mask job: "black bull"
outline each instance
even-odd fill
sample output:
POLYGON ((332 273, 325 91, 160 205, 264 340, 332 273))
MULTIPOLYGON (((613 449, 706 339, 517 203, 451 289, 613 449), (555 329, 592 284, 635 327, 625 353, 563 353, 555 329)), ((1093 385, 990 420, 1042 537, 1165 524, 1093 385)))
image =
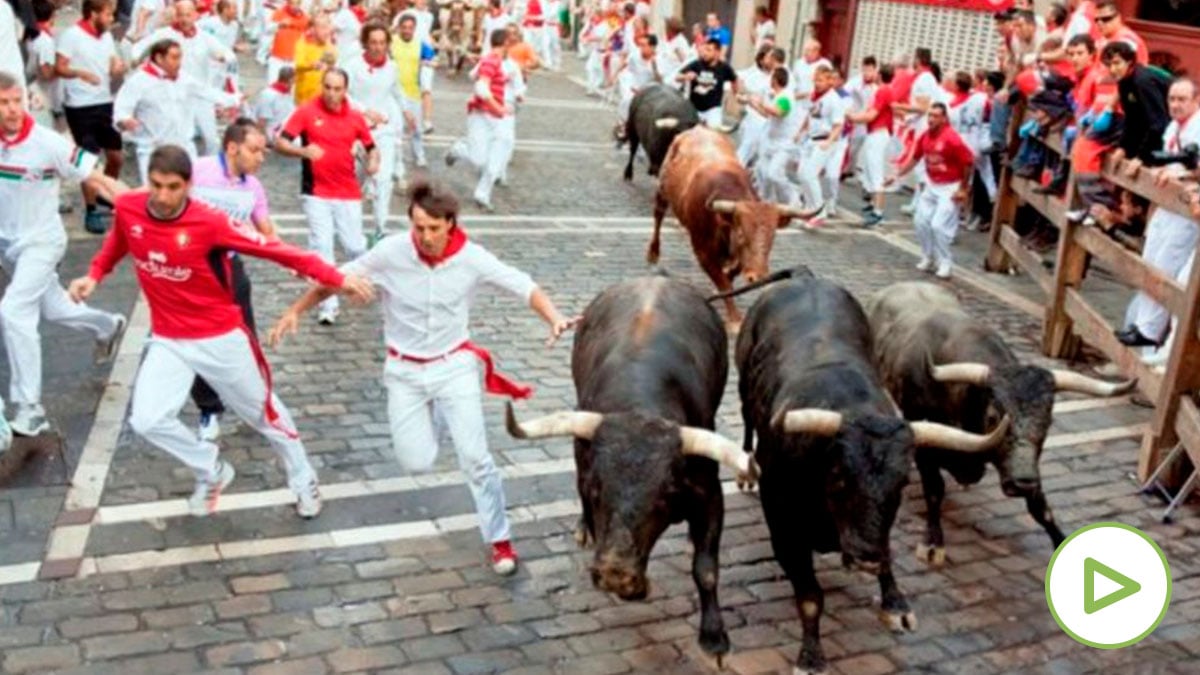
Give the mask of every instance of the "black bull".
POLYGON ((633 97, 625 130, 625 137, 630 145, 630 157, 624 173, 625 181, 632 181, 634 160, 640 143, 644 146, 649 162, 648 173, 653 176, 657 175, 671 145, 677 135, 699 124, 698 114, 690 102, 676 90, 665 85, 655 84, 647 87, 633 97))
POLYGON ((573 345, 572 369, 579 409, 518 424, 509 409, 509 431, 520 438, 574 435, 578 490, 583 508, 578 537, 581 544, 596 543, 591 574, 595 585, 628 600, 643 600, 648 592, 646 569, 652 547, 670 524, 686 521, 694 548, 692 572, 701 600, 700 644, 707 653, 721 655, 730 649, 718 602, 718 555, 724 514, 722 489, 716 459, 737 468, 741 480, 757 473, 749 456, 734 442, 711 432, 728 373, 727 336, 721 319, 694 287, 680 281, 658 277, 629 280, 605 290, 586 308, 573 345))
POLYGON ((861 306, 845 289, 817 279, 800 279, 772 285, 751 308, 739 334, 736 353, 747 449, 758 434, 755 458, 762 470, 760 485, 762 504, 775 556, 792 583, 804 631, 797 671, 812 674, 826 669, 818 631, 824 596, 814 573, 812 553, 841 551, 845 562, 877 575, 881 590, 883 618, 893 630, 914 630, 917 621, 892 574, 889 539, 916 445, 935 445, 975 453, 997 444, 1007 427, 1007 419, 989 436, 972 435, 944 425, 901 420, 873 369, 871 332, 861 306))

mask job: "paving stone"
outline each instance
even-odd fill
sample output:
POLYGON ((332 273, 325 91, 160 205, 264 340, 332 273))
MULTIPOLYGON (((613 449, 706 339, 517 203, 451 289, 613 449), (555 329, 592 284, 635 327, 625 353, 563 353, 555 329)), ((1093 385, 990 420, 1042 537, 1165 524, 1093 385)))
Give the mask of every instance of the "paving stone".
POLYGON ((272 611, 271 598, 265 594, 243 595, 213 603, 217 616, 222 619, 232 619, 261 614, 266 614, 272 611))
POLYGON ((315 624, 307 612, 292 612, 288 613, 252 617, 247 620, 251 632, 260 637, 274 637, 285 636, 314 629, 315 624))
POLYGON ((148 629, 163 629, 181 626, 201 624, 214 620, 215 616, 212 608, 207 605, 192 605, 190 606, 158 610, 148 610, 141 613, 141 618, 148 629))
POLYGON ((452 671, 446 666, 440 662, 434 661, 433 661, 377 671, 381 675, 452 675, 452 671))
POLYGON ((244 624, 230 622, 214 625, 199 625, 178 627, 170 632, 170 641, 174 649, 191 649, 197 647, 229 642, 246 640, 249 636, 244 624))
POLYGON ((4 656, 3 665, 6 672, 15 673, 20 673, 49 670, 68 667, 78 664, 80 660, 79 649, 74 645, 58 645, 54 646, 32 647, 8 650, 4 656))
POLYGON ((291 583, 285 575, 277 573, 273 574, 243 577, 235 577, 229 581, 235 595, 266 593, 273 591, 286 589, 290 587, 291 583))
POLYGON ((355 565, 355 570, 358 577, 364 579, 391 578, 404 576, 425 570, 425 565, 416 557, 399 557, 368 561, 355 565))
POLYGON ((271 594, 271 603, 277 611, 286 612, 309 610, 322 606, 328 605, 333 602, 333 594, 329 588, 318 587, 314 588, 304 588, 292 590, 278 591, 271 594))
POLYGON ((563 673, 593 673, 597 675, 608 675, 629 672, 631 668, 630 664, 616 654, 598 654, 567 661, 557 666, 557 671, 563 673))
POLYGON ((394 597, 394 590, 390 581, 384 580, 377 581, 362 582, 338 586, 335 590, 337 597, 344 602, 351 603, 384 598, 394 597))
POLYGON ((516 666, 521 662, 521 654, 514 650, 499 650, 495 651, 468 654, 449 657, 447 663, 451 670, 457 675, 473 675, 485 673, 503 672, 516 666))
POLYGON ((466 630, 461 634, 461 638, 471 651, 485 651, 520 646, 536 639, 536 635, 528 629, 518 625, 503 624, 482 626, 466 630))
POLYGON ((429 630, 424 621, 419 618, 404 619, 383 621, 363 624, 358 627, 358 632, 365 644, 370 645, 385 642, 396 642, 428 634, 429 630))
POLYGON ((71 619, 61 622, 58 626, 59 634, 68 639, 73 639, 109 633, 120 633, 136 630, 139 624, 137 617, 131 614, 112 614, 99 617, 84 619, 71 619))
POLYGON ((142 631, 140 632, 89 638, 81 641, 87 659, 105 659, 166 651, 171 645, 168 635, 157 631, 142 631))
POLYGON ((399 648, 391 646, 379 646, 379 647, 344 649, 327 655, 326 660, 335 672, 339 673, 377 669, 389 666, 400 665, 406 662, 406 658, 399 648))
POLYGON ((297 658, 331 652, 353 643, 353 638, 348 629, 328 629, 326 630, 311 630, 292 636, 286 642, 286 652, 288 656, 297 658))
POLYGON ((324 675, 330 671, 327 665, 320 657, 310 657, 310 658, 290 660, 256 666, 248 670, 248 675, 324 675))
POLYGON ((476 626, 484 622, 483 614, 477 609, 472 608, 449 612, 433 613, 426 616, 432 634, 440 634, 456 632, 472 626, 476 626))
POLYGON ((537 599, 524 599, 508 603, 491 605, 484 610, 486 616, 492 623, 517 623, 537 619, 552 617, 557 613, 556 609, 547 602, 537 599))
POLYGON ((531 622, 531 627, 538 636, 544 638, 554 638, 593 632, 600 630, 602 626, 599 621, 587 614, 568 614, 557 616, 551 619, 531 622))
POLYGON ((402 645, 404 651, 412 661, 422 661, 436 659, 459 654, 465 651, 465 647, 460 639, 454 635, 437 635, 406 640, 402 645))
POLYGON ((19 613, 21 623, 32 624, 52 623, 62 619, 92 616, 102 613, 101 604, 94 598, 75 597, 69 598, 32 602, 22 606, 19 613))
POLYGON ((439 591, 450 590, 462 587, 466 584, 459 573, 452 571, 445 571, 432 574, 400 578, 393 581, 396 594, 401 597, 412 595, 433 593, 439 591))
POLYGON ((398 617, 435 612, 442 612, 454 609, 455 605, 450 601, 445 592, 393 598, 386 601, 385 605, 392 617, 398 617))
POLYGON ((278 639, 271 639, 255 642, 245 642, 214 647, 205 650, 205 659, 212 666, 218 667, 247 665, 258 662, 275 660, 283 656, 286 652, 286 645, 278 639))

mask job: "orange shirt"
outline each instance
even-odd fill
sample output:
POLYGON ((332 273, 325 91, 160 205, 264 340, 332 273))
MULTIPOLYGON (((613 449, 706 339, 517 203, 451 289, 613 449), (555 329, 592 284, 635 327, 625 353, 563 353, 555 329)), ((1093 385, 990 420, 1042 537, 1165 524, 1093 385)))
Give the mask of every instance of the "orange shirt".
POLYGON ((521 42, 509 48, 508 55, 523 71, 528 71, 533 68, 537 61, 537 56, 535 51, 529 43, 525 42, 521 42))
POLYGON ((294 58, 295 47, 297 42, 307 30, 309 25, 309 17, 304 13, 292 14, 287 6, 284 6, 274 12, 270 20, 279 25, 271 49, 271 56, 284 61, 291 62, 294 58))

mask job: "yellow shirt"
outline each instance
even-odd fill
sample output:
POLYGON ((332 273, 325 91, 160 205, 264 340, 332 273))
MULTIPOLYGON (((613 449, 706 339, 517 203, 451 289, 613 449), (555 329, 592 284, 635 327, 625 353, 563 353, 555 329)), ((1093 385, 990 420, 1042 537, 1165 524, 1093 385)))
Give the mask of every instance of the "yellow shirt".
POLYGON ((294 66, 296 70, 294 89, 294 97, 297 105, 301 105, 314 99, 320 94, 323 71, 317 68, 323 56, 327 53, 336 55, 336 49, 332 43, 320 44, 313 42, 306 36, 296 43, 294 57, 294 66))
POLYGON ((398 81, 403 94, 410 100, 420 100, 419 72, 421 67, 422 43, 416 39, 407 42, 396 36, 391 43, 392 58, 395 63, 398 81))

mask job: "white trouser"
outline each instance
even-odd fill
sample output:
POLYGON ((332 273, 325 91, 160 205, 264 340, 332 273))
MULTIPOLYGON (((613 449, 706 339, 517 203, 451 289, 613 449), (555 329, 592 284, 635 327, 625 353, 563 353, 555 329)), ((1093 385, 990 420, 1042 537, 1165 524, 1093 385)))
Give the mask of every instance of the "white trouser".
POLYGON ((389 357, 384 367, 384 382, 388 397, 388 415, 394 451, 404 471, 427 471, 432 467, 439 449, 432 419, 434 406, 445 421, 456 450, 460 469, 466 477, 477 511, 481 533, 485 542, 492 543, 509 539, 510 532, 500 474, 488 449, 481 398, 479 363, 476 356, 468 352, 459 352, 441 360, 420 364, 389 357))
POLYGON ((920 192, 913 218, 915 233, 922 250, 923 257, 938 264, 953 262, 950 248, 955 236, 960 216, 959 204, 954 201, 953 197, 962 184, 958 181, 944 184, 928 183, 920 192))
MULTIPOLYGON (((835 185, 838 177, 846 142, 840 140, 826 147, 827 139, 818 141, 810 141, 801 159, 799 176, 801 193, 807 208, 816 208, 826 204, 820 180, 822 172, 829 173, 830 167, 837 166, 833 169, 835 185)), ((836 194, 831 191, 829 203, 835 203, 836 194)))
POLYGON ((174 456, 194 471, 197 480, 212 481, 216 479, 218 445, 199 440, 194 429, 185 426, 177 417, 189 395, 195 376, 201 376, 219 396, 225 407, 266 438, 283 464, 291 491, 299 492, 317 479, 289 412, 277 396, 270 392, 271 406, 277 417, 272 421, 267 419, 268 384, 261 372, 247 333, 240 328, 215 337, 199 339, 170 339, 152 336, 137 375, 131 405, 129 423, 134 432, 174 456))
MULTIPOLYGON (((302 199, 303 210, 309 226, 308 239, 308 248, 319 254, 321 258, 330 264, 334 264, 334 239, 336 235, 347 258, 352 260, 366 252, 366 241, 362 231, 362 200, 342 199, 328 199, 303 194, 302 199)), ((335 294, 320 304, 321 311, 326 312, 336 311, 339 305, 337 296, 335 294)))
MULTIPOLYGON (((1184 217, 1159 208, 1152 216, 1147 226, 1143 257, 1146 263, 1160 270, 1166 276, 1175 277, 1184 266, 1196 248, 1199 231, 1195 223, 1184 217)), ((1165 308, 1143 293, 1138 293, 1133 300, 1130 312, 1134 324, 1142 335, 1157 341, 1166 331, 1170 317, 1165 308)))
MULTIPOLYGON (((1173 341, 1177 338, 1178 322, 1178 317, 1172 315, 1170 325, 1170 331, 1161 348, 1149 359, 1157 365, 1164 365, 1171 352, 1173 341)), ((1186 289, 1190 280, 1195 258, 1195 249, 1188 256, 1186 261, 1175 276, 1175 281, 1186 289)), ((1131 303, 1131 309, 1137 303, 1131 303)))
POLYGON ((470 112, 467 118, 467 139, 457 141, 451 151, 454 155, 465 158, 482 173, 474 193, 476 199, 490 203, 491 192, 497 179, 503 174, 515 142, 515 125, 512 119, 495 117, 486 113, 470 112))
POLYGON ((859 165, 861 172, 861 181, 864 191, 869 194, 873 194, 883 191, 885 181, 887 177, 887 163, 891 141, 891 133, 886 129, 878 129, 868 134, 860 149, 859 156, 859 165))
POLYGON ((216 117, 214 104, 210 101, 193 98, 188 102, 193 111, 196 133, 204 144, 204 156, 212 156, 218 153, 221 148, 217 127, 216 117))
POLYGON ((56 269, 65 252, 65 242, 60 244, 34 245, 6 253, 2 260, 9 282, 0 301, 0 322, 10 370, 10 398, 15 404, 40 404, 42 389, 42 350, 38 325, 42 319, 74 329, 90 331, 98 338, 111 336, 117 327, 117 315, 72 302, 63 288, 56 269))
POLYGON ((757 167, 764 200, 788 205, 795 204, 799 198, 799 194, 788 174, 788 168, 795 155, 795 150, 792 144, 764 139, 757 167))
POLYGON ((834 145, 827 158, 824 170, 824 177, 827 189, 827 207, 829 215, 836 213, 841 183, 842 170, 845 164, 849 143, 849 139, 841 137, 834 145))
MULTIPOLYGON (((410 99, 401 95, 398 99, 402 113, 393 125, 395 143, 402 144, 406 138, 410 141, 414 160, 419 164, 425 164, 426 156, 423 141, 423 119, 422 102, 418 99, 410 99), (411 127, 407 121, 410 116, 413 121, 411 127)), ((402 177, 407 174, 403 165, 404 154, 401 150, 394 154, 394 161, 397 165, 396 175, 402 177)))
POLYGON ((632 101, 635 95, 633 84, 633 76, 627 71, 623 71, 618 75, 617 82, 617 89, 618 93, 617 110, 619 120, 623 123, 627 121, 629 116, 632 101))
MULTIPOLYGON (((173 142, 167 141, 161 144, 154 144, 139 142, 136 146, 136 157, 140 179, 143 186, 148 185, 148 165, 150 157, 154 150, 161 145, 173 142)), ((193 139, 188 139, 185 141, 172 143, 185 149, 193 163, 197 157, 197 151, 193 139)))
POLYGON ((740 138, 737 151, 739 161, 744 166, 748 166, 763 153, 763 144, 766 143, 765 137, 769 127, 768 119, 750 109, 747 113, 740 126, 740 138))
POLYGON ((373 138, 379 151, 379 168, 375 175, 368 178, 372 187, 372 203, 375 228, 382 233, 386 228, 394 181, 396 177, 396 168, 400 170, 400 176, 403 177, 404 165, 397 157, 398 151, 395 132, 391 125, 381 125, 372 130, 373 138))
POLYGON ((590 92, 595 92, 603 88, 605 81, 605 75, 603 54, 597 49, 592 49, 588 56, 585 66, 587 89, 590 92))
POLYGON ((285 66, 290 66, 294 65, 291 61, 287 61, 271 56, 267 58, 267 74, 266 81, 267 85, 275 83, 278 79, 279 71, 285 66))
POLYGON ((978 151, 975 157, 974 167, 979 177, 982 181, 990 202, 994 202, 996 198, 998 187, 992 164, 990 155, 978 151))
POLYGON ((716 106, 712 108, 704 111, 698 111, 698 113, 701 123, 711 128, 719 128, 723 126, 724 122, 724 111, 722 106, 716 106))
POLYGON ((545 67, 551 70, 558 70, 561 66, 561 50, 562 52, 561 39, 560 24, 556 22, 554 23, 548 23, 546 27, 545 50, 542 57, 545 67))

